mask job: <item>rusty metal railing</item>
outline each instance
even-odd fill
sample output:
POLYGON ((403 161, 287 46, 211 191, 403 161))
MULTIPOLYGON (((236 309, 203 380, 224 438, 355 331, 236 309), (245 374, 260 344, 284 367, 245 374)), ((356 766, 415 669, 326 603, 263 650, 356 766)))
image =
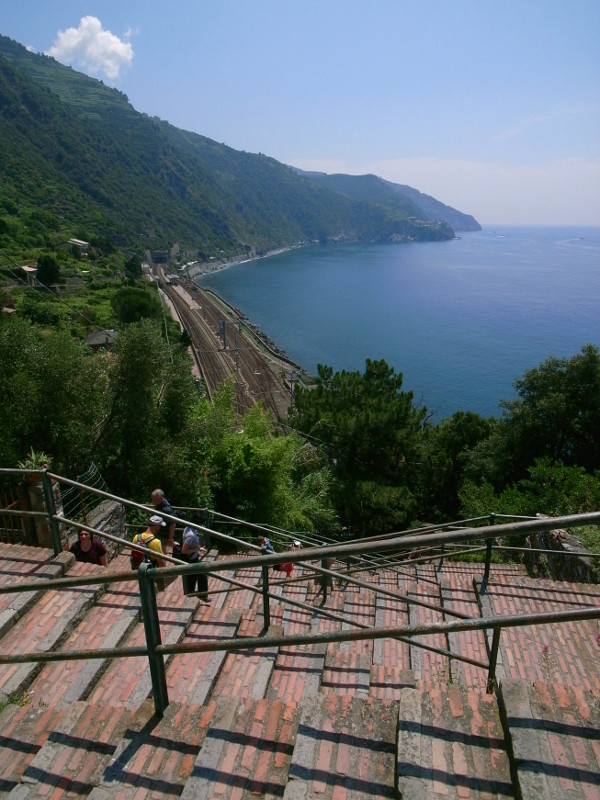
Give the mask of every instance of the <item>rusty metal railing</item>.
MULTIPOLYGON (((488 670, 488 692, 493 689, 501 631, 505 628, 600 618, 600 606, 518 616, 473 619, 446 607, 419 601, 420 605, 457 617, 455 621, 413 626, 371 627, 324 608, 327 597, 326 578, 331 577, 371 589, 384 595, 406 601, 405 595, 361 580, 348 572, 339 572, 322 566, 326 559, 346 560, 413 550, 417 551, 484 540, 487 553, 495 538, 526 536, 533 532, 600 524, 600 512, 554 518, 532 519, 483 527, 436 526, 434 530, 392 533, 383 537, 263 555, 258 546, 242 542, 231 536, 171 515, 162 514, 165 519, 191 525, 215 538, 246 548, 252 554, 240 557, 188 565, 165 553, 164 558, 173 565, 161 569, 144 563, 137 571, 146 641, 146 647, 121 647, 88 651, 73 650, 0 655, 0 664, 142 656, 148 656, 156 714, 163 714, 168 704, 164 656, 179 653, 273 647, 283 644, 303 644, 386 638, 391 637, 488 670), (156 579, 195 573, 204 573, 235 587, 263 593, 264 635, 251 639, 162 645, 155 589, 156 579), (271 599, 318 613, 347 624, 354 629, 281 637, 268 635, 271 599), (316 574, 323 576, 323 595, 320 607, 274 593, 270 589, 268 568, 284 561, 299 565, 309 561, 309 579, 316 574), (470 630, 493 630, 492 644, 488 648, 488 662, 480 661, 417 641, 416 637, 470 630), (221 573, 252 567, 262 567, 263 587, 257 587, 221 573)), ((115 583, 132 579, 132 571, 111 573, 107 571, 98 576, 41 580, 0 588, 0 594, 63 588, 102 583, 115 583)), ((49 497, 49 527, 61 524, 77 526, 97 535, 116 540, 124 546, 133 547, 132 543, 57 514, 49 497)), ((101 490, 94 490, 104 497, 144 511, 152 510, 147 506, 120 498, 101 490)), ((74 485, 78 483, 41 470, 40 476, 74 485)), ((480 591, 485 592, 490 565, 486 558, 480 591)), ((264 526, 243 523, 259 530, 264 526)))

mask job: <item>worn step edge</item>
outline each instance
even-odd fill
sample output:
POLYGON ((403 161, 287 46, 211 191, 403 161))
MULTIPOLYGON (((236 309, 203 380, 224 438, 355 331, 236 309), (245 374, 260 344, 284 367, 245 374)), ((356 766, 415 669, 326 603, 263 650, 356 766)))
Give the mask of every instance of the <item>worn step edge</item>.
MULTIPOLYGON (((230 741, 226 734, 232 727, 242 701, 240 698, 217 698, 215 710, 211 723, 210 729, 195 761, 192 771, 185 784, 180 800, 210 800, 213 796, 214 789, 218 779, 218 766, 221 762, 225 750, 229 747, 230 741)), ((98 797, 89 800, 104 800, 104 798, 98 797)))
MULTIPOLYGON (((10 800, 31 800, 49 793, 48 786, 55 787, 54 794, 61 789, 67 797, 75 793, 80 796, 94 788, 102 773, 103 767, 108 764, 116 749, 116 745, 108 741, 90 741, 75 732, 87 716, 86 726, 97 718, 97 711, 94 706, 84 701, 76 701, 69 706, 32 760, 27 766, 17 785, 13 789, 8 796, 10 800), (74 760, 79 764, 83 761, 86 767, 83 771, 75 765, 74 760)), ((120 741, 124 730, 130 725, 133 718, 130 711, 123 709, 117 717, 111 712, 109 724, 111 733, 104 738, 109 739, 116 733, 116 742, 120 741)))
POLYGON ((544 764, 552 764, 552 759, 545 734, 532 726, 533 714, 527 686, 521 681, 510 679, 503 679, 499 687, 498 694, 499 707, 506 740, 512 778, 518 800, 546 800, 559 797, 555 792, 549 777, 540 767, 544 764))
MULTIPOLYGON (((202 670, 201 680, 196 684, 192 693, 188 693, 187 698, 188 701, 197 705, 204 705, 210 697, 217 682, 224 663, 228 655, 228 651, 218 650, 211 652, 202 670)), ((242 617, 241 611, 237 610, 230 610, 226 616, 226 624, 232 628, 231 637, 235 636, 239 627, 242 617)))
POLYGON ((302 704, 294 748, 288 774, 288 781, 284 794, 286 800, 317 797, 336 797, 339 791, 355 800, 395 796, 396 755, 398 722, 398 704, 360 696, 340 697, 334 703, 323 694, 309 699, 302 704))
MULTIPOLYGON (((72 607, 74 613, 61 626, 58 622, 38 647, 48 652, 55 652, 61 647, 84 617, 89 609, 96 603, 98 598, 105 592, 105 584, 94 584, 86 587, 90 591, 87 596, 81 595, 79 604, 75 600, 72 607)), ((20 693, 26 690, 44 668, 45 662, 25 662, 20 664, 4 685, 0 689, 0 700, 5 699, 13 693, 20 693)), ((32 608, 29 613, 34 613, 36 608, 32 608)))
POLYGON ((75 561, 72 554, 65 552, 53 558, 51 562, 44 565, 42 570, 36 573, 35 578, 40 584, 40 589, 33 591, 25 591, 13 594, 9 603, 0 613, 0 639, 27 613, 33 608, 47 589, 43 585, 43 581, 63 577, 75 561))

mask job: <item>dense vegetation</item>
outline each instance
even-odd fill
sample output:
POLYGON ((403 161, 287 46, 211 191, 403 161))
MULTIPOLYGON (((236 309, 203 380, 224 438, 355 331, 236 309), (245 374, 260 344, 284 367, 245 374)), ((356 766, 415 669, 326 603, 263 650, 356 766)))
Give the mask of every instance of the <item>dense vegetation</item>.
POLYGON ((333 489, 336 507, 345 523, 362 535, 406 527, 419 521, 439 522, 485 515, 491 512, 532 516, 539 512, 557 515, 597 510, 600 506, 600 352, 589 344, 570 359, 550 358, 515 381, 516 400, 502 403, 501 418, 484 418, 471 412, 458 412, 434 426, 427 417, 426 410, 414 406, 412 393, 401 391, 402 378, 384 362, 367 361, 365 373, 335 373, 321 365, 316 389, 297 389, 291 425, 320 442, 327 452, 336 480, 333 489))
POLYGON ((342 174, 308 173, 297 170, 300 174, 308 175, 313 181, 334 191, 354 199, 360 199, 384 206, 405 216, 423 219, 423 215, 432 220, 441 219, 458 231, 474 231, 481 230, 479 223, 471 216, 457 211, 443 204, 434 198, 405 185, 393 184, 374 175, 351 176, 342 174))
POLYGON ((74 477, 95 461, 113 492, 147 503, 150 491, 160 484, 175 504, 211 507, 226 514, 291 529, 336 534, 343 526, 360 536, 495 512, 511 514, 565 514, 600 508, 600 353, 591 344, 569 359, 550 358, 516 380, 517 399, 503 404, 500 418, 485 418, 465 410, 435 425, 409 392, 402 391, 402 377, 382 361, 366 361, 365 372, 337 372, 320 365, 315 386, 297 389, 286 436, 258 406, 241 420, 234 412, 231 387, 226 384, 211 404, 193 381, 184 337, 164 312, 155 287, 141 277, 143 254, 149 249, 171 249, 178 258, 206 258, 256 252, 301 241, 342 237, 370 239, 446 237, 454 234, 447 224, 429 225, 416 190, 407 193, 374 177, 302 175, 265 156, 242 153, 136 112, 122 94, 0 36, 0 298, 13 313, 0 317, 0 463, 13 467, 33 449, 50 455, 54 471, 74 477), (83 343, 88 332, 118 328, 114 351, 95 353, 83 343), (52 292, 19 284, 14 268, 29 262, 38 265, 38 279, 52 292), (91 243, 85 262, 55 245, 73 236, 91 243))
POLYGON ((423 407, 414 404, 412 393, 402 391, 402 377, 383 361, 367 361, 365 372, 336 372, 321 365, 315 387, 297 387, 287 435, 281 433, 274 420, 258 406, 242 419, 235 414, 232 387, 226 384, 213 404, 199 392, 191 373, 189 355, 173 330, 167 339, 162 321, 154 319, 152 308, 138 322, 120 323, 120 334, 112 353, 95 353, 71 336, 67 320, 58 317, 55 325, 40 325, 27 319, 26 302, 15 315, 0 319, 0 415, 0 450, 3 466, 14 466, 33 448, 51 456, 53 470, 74 477, 95 461, 113 492, 146 502, 150 490, 160 484, 174 503, 210 507, 229 515, 292 529, 337 534, 343 526, 360 536, 405 529, 423 522, 439 522, 496 513, 530 515, 540 512, 557 515, 596 510, 600 507, 600 352, 590 344, 570 359, 550 358, 515 381, 516 399, 505 403, 498 419, 461 411, 434 425, 423 407))
POLYGON ((23 318, 0 319, 0 412, 4 423, 0 429, 0 450, 3 466, 16 466, 32 449, 50 456, 53 471, 73 477, 83 472, 94 460, 114 493, 147 502, 151 490, 160 484, 178 504, 213 507, 246 518, 298 529, 334 532, 335 514, 329 500, 330 470, 299 435, 277 436, 272 418, 258 406, 241 420, 235 416, 232 387, 225 384, 214 404, 199 394, 191 373, 191 362, 183 346, 165 338, 160 325, 149 319, 123 326, 112 353, 96 353, 61 330, 41 329, 23 318))

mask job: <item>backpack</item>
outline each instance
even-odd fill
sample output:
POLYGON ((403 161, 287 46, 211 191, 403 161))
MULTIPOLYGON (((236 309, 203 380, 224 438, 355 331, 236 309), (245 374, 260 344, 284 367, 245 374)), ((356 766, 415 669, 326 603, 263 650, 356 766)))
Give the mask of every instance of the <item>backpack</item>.
POLYGON ((152 536, 142 541, 141 534, 138 538, 138 543, 142 545, 142 549, 135 548, 131 550, 130 559, 131 569, 136 570, 139 568, 140 564, 145 562, 147 563, 151 561, 149 554, 148 544, 157 537, 152 536))
MULTIPOLYGON (((185 538, 190 532, 194 535, 194 540, 193 547, 200 547, 201 545, 200 537, 197 531, 193 528, 187 526, 184 530, 183 535, 182 546, 185 538)), ((195 563, 199 560, 199 556, 198 552, 190 554, 190 553, 183 554, 180 549, 178 557, 182 560, 188 563, 195 563)))

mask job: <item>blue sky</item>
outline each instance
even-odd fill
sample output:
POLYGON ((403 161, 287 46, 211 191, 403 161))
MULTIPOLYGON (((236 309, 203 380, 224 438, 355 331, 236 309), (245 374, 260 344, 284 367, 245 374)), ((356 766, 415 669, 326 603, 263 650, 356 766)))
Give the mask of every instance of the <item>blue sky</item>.
POLYGON ((355 174, 373 173, 393 182, 408 184, 475 217, 483 224, 537 224, 600 225, 600 0, 310 0, 97 0, 17 0, 2 0, 0 32, 39 52, 44 52, 125 92, 136 109, 241 150, 263 153, 300 168, 355 174))

